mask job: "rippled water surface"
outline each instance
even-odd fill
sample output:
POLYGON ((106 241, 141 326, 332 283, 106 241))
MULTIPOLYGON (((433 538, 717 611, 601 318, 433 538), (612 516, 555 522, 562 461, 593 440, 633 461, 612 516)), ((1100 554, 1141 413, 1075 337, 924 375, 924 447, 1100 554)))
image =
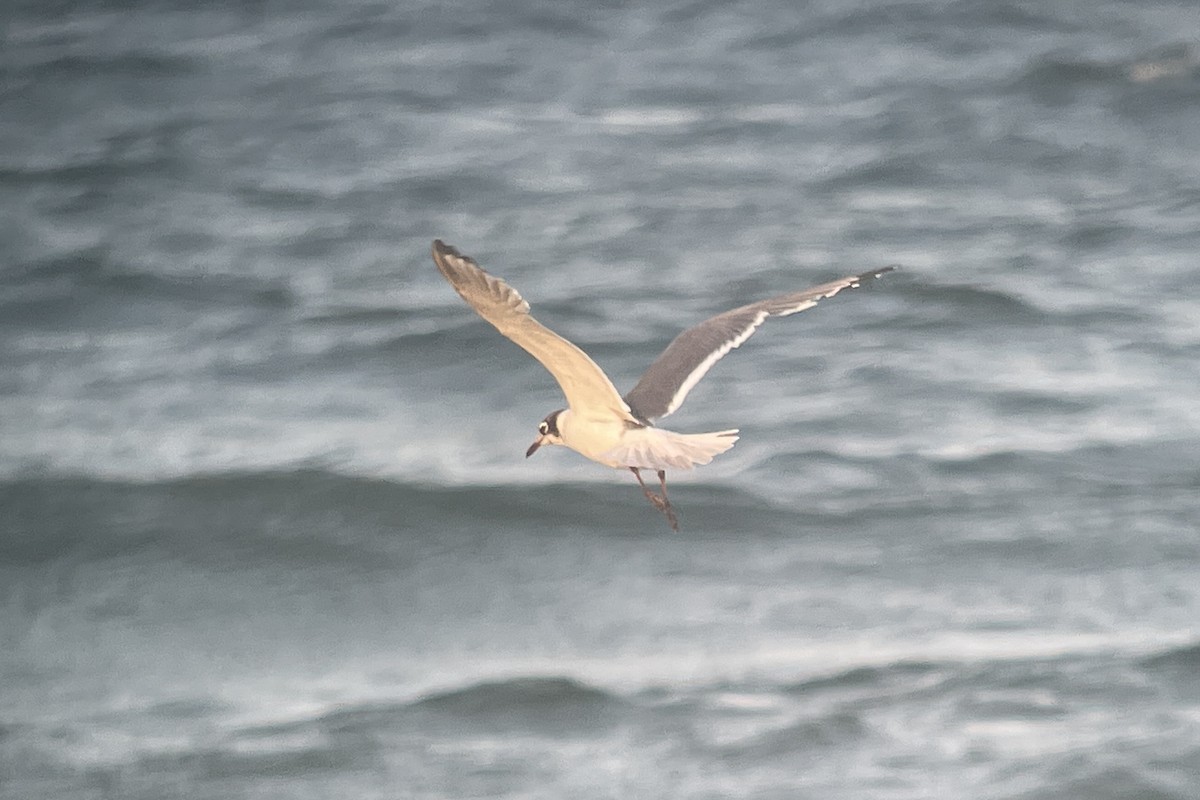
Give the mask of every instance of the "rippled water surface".
POLYGON ((0 15, 0 798, 246 798, 1200 798, 1200 244, 1200 11, 1190 3, 1028 2, 513 4, 75 2, 12 2, 0 15), (683 531, 673 535, 630 478, 557 448, 522 458, 541 418, 563 402, 543 369, 476 317, 441 279, 428 254, 439 236, 518 286, 540 319, 586 349, 625 391, 680 328, 743 302, 895 263, 898 272, 763 329, 709 374, 665 425, 687 433, 740 427, 743 439, 707 468, 670 477, 683 531))

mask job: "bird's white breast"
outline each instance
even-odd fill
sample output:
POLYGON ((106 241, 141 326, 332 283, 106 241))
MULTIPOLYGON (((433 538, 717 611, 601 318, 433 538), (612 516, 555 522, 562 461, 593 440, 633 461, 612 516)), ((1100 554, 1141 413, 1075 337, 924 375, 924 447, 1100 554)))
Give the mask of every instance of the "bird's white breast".
POLYGON ((568 408, 560 414, 557 420, 558 429, 564 444, 584 456, 607 466, 618 467, 626 466, 612 459, 608 454, 621 443, 623 436, 627 430, 625 421, 613 416, 600 418, 596 417, 577 416, 568 408))
POLYGON ((559 432, 564 444, 590 459, 610 467, 664 470, 669 469, 690 469, 694 466, 709 463, 715 456, 728 450, 738 439, 736 430, 696 434, 682 434, 650 426, 645 427, 631 426, 615 416, 603 418, 573 416, 569 409, 561 413, 557 421, 559 432))

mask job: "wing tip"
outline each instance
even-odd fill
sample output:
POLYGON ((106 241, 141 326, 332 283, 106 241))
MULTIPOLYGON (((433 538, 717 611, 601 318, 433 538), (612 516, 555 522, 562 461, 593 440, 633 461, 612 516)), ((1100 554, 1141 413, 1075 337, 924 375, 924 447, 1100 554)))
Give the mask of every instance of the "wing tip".
POLYGON ((889 272, 899 269, 900 265, 898 264, 892 264, 870 272, 861 277, 877 278, 889 272))
MULTIPOLYGON (((845 285, 845 288, 860 288, 865 280, 876 279, 887 273, 898 269, 899 265, 893 264, 855 276, 845 285)), ((829 296, 837 293, 835 291, 829 296)))
POLYGON ((447 244, 439 238, 433 240, 431 248, 432 255, 435 261, 451 257, 456 258, 466 258, 454 247, 447 244))
POLYGON ((529 305, 518 292, 501 279, 486 272, 475 260, 439 239, 434 239, 432 245, 433 260, 438 269, 459 295, 475 308, 478 313, 496 324, 481 305, 480 297, 486 297, 488 305, 501 304, 516 314, 529 314, 529 305))
POLYGON ((432 257, 435 264, 447 279, 457 287, 464 278, 474 277, 477 272, 482 272, 476 262, 470 257, 463 254, 453 246, 447 244, 440 239, 434 239, 431 248, 432 257))

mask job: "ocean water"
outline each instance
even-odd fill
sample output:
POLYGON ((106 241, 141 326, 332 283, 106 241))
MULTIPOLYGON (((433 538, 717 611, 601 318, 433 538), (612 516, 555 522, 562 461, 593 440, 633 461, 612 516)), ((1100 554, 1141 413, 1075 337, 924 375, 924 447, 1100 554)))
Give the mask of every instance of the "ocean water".
POLYGON ((868 2, 460 3, 26 0, 0 10, 0 798, 961 798, 1200 799, 1200 7, 1191 2, 868 2), (562 404, 550 376, 466 308, 430 263, 429 245, 439 236, 520 288, 539 318, 586 349, 625 391, 680 328, 737 304, 894 263, 900 270, 794 317, 772 321, 709 374, 664 426, 686 432, 741 428, 738 446, 704 469, 669 476, 683 531, 673 535, 630 477, 556 448, 523 458, 540 418, 562 404))

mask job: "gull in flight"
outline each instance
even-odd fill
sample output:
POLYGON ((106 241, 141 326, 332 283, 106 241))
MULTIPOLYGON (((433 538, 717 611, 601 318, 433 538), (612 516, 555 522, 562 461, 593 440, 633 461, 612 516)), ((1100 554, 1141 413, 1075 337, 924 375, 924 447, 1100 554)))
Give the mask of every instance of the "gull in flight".
POLYGON ((674 412, 697 383, 720 358, 746 341, 768 317, 794 314, 816 305, 818 301, 894 269, 890 266, 859 275, 850 276, 795 293, 784 294, 729 310, 690 328, 678 335, 649 367, 632 390, 622 397, 600 367, 580 348, 541 324, 530 313, 530 306, 513 287, 481 269, 475 261, 437 239, 432 244, 432 257, 442 275, 478 314, 540 362, 558 382, 569 407, 551 412, 538 425, 538 437, 526 451, 527 458, 544 445, 563 445, 605 466, 632 471, 650 504, 665 514, 672 529, 678 531, 678 520, 666 494, 665 475, 667 469, 686 469, 710 463, 713 458, 731 448, 738 438, 736 429, 696 434, 682 434, 656 427, 653 422, 674 412), (659 478, 661 495, 648 489, 639 471, 654 470, 659 478))

